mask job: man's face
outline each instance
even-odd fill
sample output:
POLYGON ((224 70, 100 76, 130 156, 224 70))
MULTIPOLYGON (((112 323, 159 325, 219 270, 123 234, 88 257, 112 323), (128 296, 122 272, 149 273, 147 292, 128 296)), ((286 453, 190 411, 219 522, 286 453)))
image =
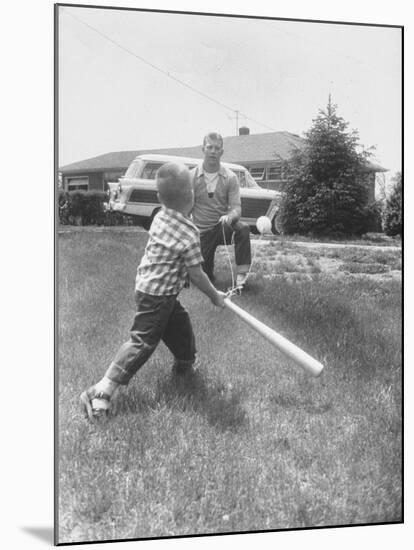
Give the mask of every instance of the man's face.
POLYGON ((224 152, 222 142, 218 140, 207 138, 204 144, 202 149, 204 156, 205 161, 212 164, 218 164, 223 153, 224 152))

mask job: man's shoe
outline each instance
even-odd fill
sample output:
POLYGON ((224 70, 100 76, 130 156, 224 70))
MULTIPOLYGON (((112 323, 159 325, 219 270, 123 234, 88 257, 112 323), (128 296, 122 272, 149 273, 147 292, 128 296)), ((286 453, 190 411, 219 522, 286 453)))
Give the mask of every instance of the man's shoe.
POLYGON ((248 289, 249 286, 247 281, 248 277, 247 275, 242 274, 238 274, 236 278, 236 288, 241 291, 241 290, 245 290, 248 289))
POLYGON ((175 359, 172 367, 172 371, 174 375, 181 377, 185 377, 195 375, 198 370, 198 366, 196 361, 182 361, 175 359))
POLYGON ((82 409, 85 415, 89 420, 94 421, 99 421, 106 418, 110 407, 110 396, 102 392, 96 392, 95 386, 91 386, 91 387, 82 393, 80 397, 82 409))

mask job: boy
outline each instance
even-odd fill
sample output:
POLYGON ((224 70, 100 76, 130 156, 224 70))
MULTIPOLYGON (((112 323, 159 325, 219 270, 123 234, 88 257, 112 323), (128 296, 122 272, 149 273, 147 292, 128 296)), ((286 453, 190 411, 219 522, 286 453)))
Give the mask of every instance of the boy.
POLYGON ((139 368, 148 360, 162 339, 174 356, 173 371, 178 374, 185 374, 194 371, 196 349, 195 340, 189 314, 176 298, 188 279, 211 299, 215 306, 224 307, 225 293, 217 291, 201 268, 203 260, 200 249, 199 231, 189 218, 189 214, 193 207, 194 196, 189 170, 183 165, 168 162, 157 171, 157 184, 158 198, 162 205, 160 212, 155 216, 149 232, 149 238, 144 254, 137 271, 135 293, 136 311, 129 341, 123 344, 101 380, 81 394, 81 404, 86 415, 92 420, 106 416, 110 405, 110 401, 119 385, 126 385, 139 368))

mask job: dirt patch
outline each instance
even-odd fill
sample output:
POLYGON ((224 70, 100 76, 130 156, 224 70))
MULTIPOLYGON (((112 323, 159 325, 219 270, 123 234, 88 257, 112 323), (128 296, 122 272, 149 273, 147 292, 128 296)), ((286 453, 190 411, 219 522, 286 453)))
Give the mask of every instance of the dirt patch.
MULTIPOLYGON (((352 277, 356 278, 367 277, 373 280, 401 280, 401 249, 397 247, 356 246, 336 245, 320 243, 298 243, 252 239, 252 265, 251 278, 257 273, 268 279, 282 277, 289 282, 295 282, 303 280, 309 280, 316 277, 330 277, 337 278, 352 277)), ((223 268, 230 270, 228 255, 223 247, 218 247, 217 260, 223 268)), ((234 251, 228 246, 228 251, 234 267, 234 251)))

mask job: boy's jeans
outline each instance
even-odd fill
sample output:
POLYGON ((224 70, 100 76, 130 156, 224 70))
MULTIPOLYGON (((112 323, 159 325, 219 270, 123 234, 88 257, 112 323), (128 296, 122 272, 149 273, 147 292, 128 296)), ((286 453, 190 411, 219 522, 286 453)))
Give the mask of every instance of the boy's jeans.
POLYGON ((190 365, 195 362, 195 340, 191 323, 188 313, 177 299, 177 295, 167 296, 155 296, 136 291, 135 296, 137 310, 130 333, 130 339, 122 345, 108 369, 105 375, 110 379, 121 384, 128 384, 129 380, 150 357, 161 340, 165 343, 177 360, 182 363, 190 365))
POLYGON ((217 246, 225 244, 231 244, 233 234, 234 232, 235 260, 237 268, 237 273, 248 273, 251 262, 250 227, 243 222, 237 221, 231 227, 220 223, 210 229, 203 231, 200 235, 201 252, 204 260, 203 264, 203 268, 210 280, 214 280, 214 259, 217 246))

